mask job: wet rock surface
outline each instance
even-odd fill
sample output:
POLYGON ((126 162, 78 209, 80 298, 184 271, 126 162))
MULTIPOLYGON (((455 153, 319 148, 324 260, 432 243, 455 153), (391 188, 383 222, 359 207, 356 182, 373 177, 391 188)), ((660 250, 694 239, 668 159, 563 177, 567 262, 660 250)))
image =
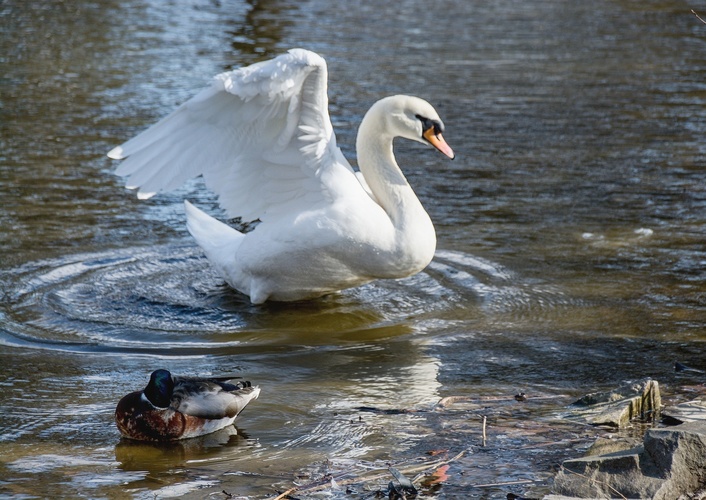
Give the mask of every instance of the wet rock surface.
POLYGON ((706 469, 704 462, 706 455, 706 420, 699 420, 672 427, 648 430, 642 443, 635 447, 610 453, 565 461, 554 482, 554 495, 546 496, 545 500, 557 500, 563 498, 624 498, 681 499, 704 498, 706 486, 706 469))
POLYGON ((572 407, 571 419, 582 421, 588 424, 621 428, 626 428, 634 419, 649 420, 654 418, 659 411, 661 404, 661 398, 658 381, 647 378, 637 382, 625 384, 611 391, 588 394, 574 403, 572 407))

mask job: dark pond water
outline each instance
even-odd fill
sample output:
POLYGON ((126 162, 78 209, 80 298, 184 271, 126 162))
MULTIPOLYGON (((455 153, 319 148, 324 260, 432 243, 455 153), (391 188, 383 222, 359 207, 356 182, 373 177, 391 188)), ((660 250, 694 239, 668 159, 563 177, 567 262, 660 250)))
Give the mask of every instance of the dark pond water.
POLYGON ((448 480, 424 490, 425 497, 504 498, 507 492, 546 491, 560 459, 580 455, 596 432, 561 421, 566 405, 582 394, 646 376, 658 379, 667 395, 698 381, 672 373, 675 360, 704 369, 706 332, 706 169, 706 28, 682 1, 535 1, 362 2, 194 0, 173 3, 147 0, 74 2, 6 0, 0 4, 0 429, 0 496, 121 498, 226 497, 271 498, 293 486, 334 474, 340 487, 300 492, 299 497, 342 497, 366 497, 389 482, 388 463, 407 471, 464 452, 448 469, 448 480), (434 103, 447 125, 446 139, 458 154, 454 163, 412 144, 397 143, 397 157, 437 227, 438 255, 427 270, 407 280, 375 283, 306 304, 254 306, 221 284, 184 228, 184 197, 218 214, 215 200, 197 180, 180 191, 141 201, 125 189, 106 153, 189 98, 219 72, 274 56, 298 45, 321 53, 329 62, 331 111, 340 146, 352 161, 357 124, 373 101, 393 93, 415 94, 434 103), (262 394, 230 431, 164 448, 121 441, 111 415, 120 396, 145 385, 149 372, 159 367, 191 375, 239 373, 261 386, 262 394), (463 396, 475 402, 434 408, 446 396, 463 396), (488 443, 481 447, 480 416, 488 416, 488 443), (520 390, 531 396, 524 404, 511 397, 520 390))

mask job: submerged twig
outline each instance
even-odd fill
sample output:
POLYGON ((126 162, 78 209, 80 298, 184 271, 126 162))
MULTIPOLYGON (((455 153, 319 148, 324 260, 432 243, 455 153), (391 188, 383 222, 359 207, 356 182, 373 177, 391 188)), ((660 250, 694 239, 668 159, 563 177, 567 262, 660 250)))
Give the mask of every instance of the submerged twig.
POLYGON ((456 403, 463 402, 474 403, 479 404, 495 402, 527 401, 527 399, 538 400, 543 400, 565 398, 569 396, 563 394, 551 395, 541 395, 529 396, 524 393, 520 393, 513 396, 491 396, 481 397, 459 396, 447 396, 443 398, 436 403, 435 408, 446 408, 456 403))
POLYGON ((482 488, 493 487, 506 486, 523 484, 527 484, 541 482, 537 480, 528 479, 524 480, 520 480, 500 482, 495 483, 477 484, 470 485, 475 488, 482 488))
POLYGON ((482 418, 482 447, 486 448, 487 436, 486 431, 487 421, 487 417, 484 415, 482 418))
MULTIPOLYGON (((375 481, 388 477, 391 473, 392 467, 388 467, 384 472, 379 469, 369 471, 356 477, 345 479, 341 478, 351 474, 351 471, 333 475, 329 475, 323 480, 315 481, 305 485, 295 486, 276 496, 271 500, 282 500, 295 493, 300 492, 313 492, 331 487, 332 481, 339 486, 345 486, 357 483, 375 481)), ((441 466, 449 464, 461 458, 466 452, 462 451, 449 459, 430 462, 415 466, 404 467, 398 466, 395 470, 405 475, 409 475, 432 468, 437 468, 441 466)))
POLYGON ((551 446, 560 445, 566 446, 567 444, 571 444, 580 443, 596 439, 593 437, 591 438, 583 438, 567 439, 556 441, 551 441, 540 443, 533 443, 519 447, 519 449, 533 449, 543 447, 547 447, 551 446))
POLYGON ((356 408, 358 411, 375 413, 391 415, 405 414, 422 412, 427 410, 413 409, 387 409, 372 407, 361 406, 356 408))
POLYGON ((694 9, 691 9, 691 13, 700 21, 705 24, 706 24, 706 21, 699 16, 694 9))
POLYGON ((290 494, 295 492, 296 490, 297 492, 297 487, 293 487, 280 494, 272 500, 281 500, 287 498, 290 494))

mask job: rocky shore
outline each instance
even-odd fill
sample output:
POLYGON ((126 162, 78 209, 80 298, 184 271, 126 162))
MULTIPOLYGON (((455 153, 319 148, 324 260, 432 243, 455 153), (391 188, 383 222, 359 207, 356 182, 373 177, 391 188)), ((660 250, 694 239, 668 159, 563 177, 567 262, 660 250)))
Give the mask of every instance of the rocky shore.
POLYGON ((554 481, 553 494, 545 496, 544 500, 590 499, 607 498, 670 500, 700 500, 706 498, 706 397, 660 410, 659 384, 648 379, 635 384, 621 387, 614 392, 588 396, 577 402, 572 417, 597 425, 610 425, 620 428, 636 418, 660 417, 661 426, 646 430, 643 440, 623 438, 615 440, 600 438, 588 451, 585 457, 564 461, 554 481))

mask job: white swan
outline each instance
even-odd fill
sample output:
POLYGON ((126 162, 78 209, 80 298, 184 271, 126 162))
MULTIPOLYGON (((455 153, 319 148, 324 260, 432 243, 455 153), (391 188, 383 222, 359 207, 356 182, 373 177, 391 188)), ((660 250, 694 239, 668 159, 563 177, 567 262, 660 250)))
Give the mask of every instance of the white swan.
POLYGON ((244 235, 186 202, 187 227, 214 267, 231 286, 249 296, 252 303, 308 299, 382 278, 400 278, 415 274, 427 266, 435 253, 436 238, 432 222, 399 168, 393 154, 393 138, 401 137, 431 145, 452 159, 455 154, 442 138, 443 124, 433 107, 422 99, 409 96, 392 96, 376 102, 362 120, 356 142, 360 173, 355 173, 337 146, 328 111, 326 62, 319 55, 302 49, 294 49, 277 58, 216 76, 214 83, 147 130, 107 154, 112 159, 128 158, 117 168, 117 174, 128 176, 127 188, 139 188, 138 198, 149 198, 159 191, 174 189, 188 179, 202 174, 207 186, 218 195, 219 202, 229 216, 262 221, 254 230, 244 235))

